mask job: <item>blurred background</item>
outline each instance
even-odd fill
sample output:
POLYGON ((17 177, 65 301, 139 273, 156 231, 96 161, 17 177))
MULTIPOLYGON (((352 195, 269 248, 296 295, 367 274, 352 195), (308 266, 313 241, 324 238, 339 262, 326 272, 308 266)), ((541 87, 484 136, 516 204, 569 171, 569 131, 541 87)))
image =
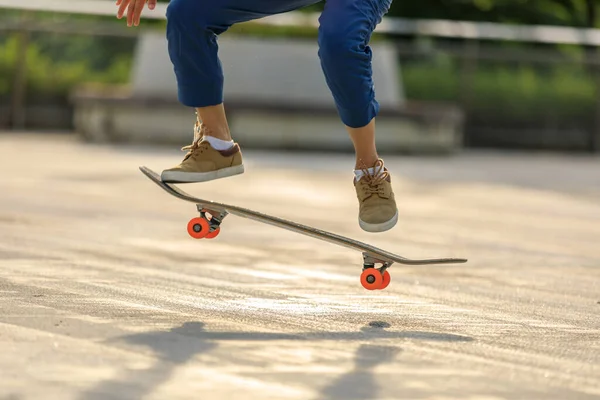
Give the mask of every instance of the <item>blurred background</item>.
MULTIPOLYGON (((462 148, 490 148, 545 149, 580 152, 600 151, 600 59, 597 48, 600 43, 598 4, 595 0, 425 0, 417 2, 396 1, 373 39, 376 57, 376 90, 383 99, 380 138, 384 151, 431 152, 453 152, 462 148)), ((193 114, 178 105, 164 38, 166 1, 154 12, 146 11, 140 28, 126 29, 125 22, 116 20, 114 2, 99 0, 42 0, 25 2, 2 0, 0 19, 0 129, 72 131, 91 141, 132 141, 181 142, 189 139, 193 114), (150 108, 155 119, 147 120, 150 108)), ((322 87, 324 82, 317 65, 316 40, 320 4, 298 12, 235 26, 222 37, 224 65, 227 78, 226 100, 241 143, 257 147, 350 149, 345 135, 322 135, 326 131, 340 128, 327 93, 297 95, 312 80, 322 87), (262 71, 264 56, 253 52, 241 53, 257 42, 271 54, 278 45, 278 76, 273 79, 273 71, 262 71), (256 117, 275 114, 271 136, 255 132, 256 117), (294 139, 305 126, 310 115, 313 134, 301 141, 294 139), (268 81, 272 87, 264 93, 259 89, 268 81)))

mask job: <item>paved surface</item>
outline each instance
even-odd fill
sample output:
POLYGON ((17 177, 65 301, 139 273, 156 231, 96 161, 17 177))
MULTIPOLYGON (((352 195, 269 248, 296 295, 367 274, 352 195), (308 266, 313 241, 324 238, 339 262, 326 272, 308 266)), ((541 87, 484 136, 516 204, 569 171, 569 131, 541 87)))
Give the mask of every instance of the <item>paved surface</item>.
POLYGON ((356 222, 356 205, 349 172, 352 157, 246 152, 247 174, 225 180, 185 188, 189 191, 340 233, 410 257, 467 256, 471 262, 456 266, 392 267, 392 283, 385 292, 367 292, 359 286, 360 253, 244 219, 229 217, 218 240, 195 241, 187 236, 184 226, 195 213, 193 205, 169 197, 136 170, 142 164, 158 169, 172 164, 182 156, 173 150, 82 145, 68 136, 0 135, 0 359, 0 399, 488 399, 599 399, 600 389, 600 158, 475 152, 451 158, 386 158, 399 200, 401 221, 395 230, 378 236, 360 232, 356 222))

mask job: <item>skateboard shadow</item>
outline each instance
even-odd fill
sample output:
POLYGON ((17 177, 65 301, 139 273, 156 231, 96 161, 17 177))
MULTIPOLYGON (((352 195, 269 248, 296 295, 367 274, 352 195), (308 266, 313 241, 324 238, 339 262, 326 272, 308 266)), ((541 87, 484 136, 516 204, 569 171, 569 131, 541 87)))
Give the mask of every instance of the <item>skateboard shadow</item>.
MULTIPOLYGON (((464 342, 474 340, 469 337, 460 335, 413 331, 386 331, 390 326, 387 322, 374 321, 356 332, 309 332, 294 334, 259 332, 238 332, 206 331, 204 322, 188 322, 167 331, 148 332, 123 336, 107 341, 106 344, 126 344, 150 349, 158 359, 152 366, 146 369, 124 369, 113 379, 103 382, 81 394, 80 399, 90 400, 133 398, 142 398, 164 383, 168 381, 177 367, 186 363, 199 354, 207 353, 216 348, 221 341, 274 341, 289 340, 298 342, 309 341, 360 341, 372 339, 414 339, 418 340, 464 342)), ((360 346, 355 355, 354 369, 323 390, 322 394, 330 399, 365 399, 370 398, 378 392, 372 371, 377 365, 391 361, 401 349, 391 346, 378 346, 365 344, 360 346)))
MULTIPOLYGON (((313 332, 305 332, 293 334, 281 333, 257 332, 231 332, 196 330, 194 331, 188 330, 188 334, 193 336, 199 339, 218 342, 221 341, 270 341, 283 340, 306 341, 353 341, 373 339, 412 339, 434 341, 456 342, 473 341, 471 337, 460 335, 419 331, 388 331, 384 329, 391 327, 390 323, 379 321, 374 321, 363 327, 359 331, 351 332, 337 332, 333 331, 313 332)), ((204 324, 200 322, 190 322, 183 325, 185 326, 194 324, 200 326, 204 324)))

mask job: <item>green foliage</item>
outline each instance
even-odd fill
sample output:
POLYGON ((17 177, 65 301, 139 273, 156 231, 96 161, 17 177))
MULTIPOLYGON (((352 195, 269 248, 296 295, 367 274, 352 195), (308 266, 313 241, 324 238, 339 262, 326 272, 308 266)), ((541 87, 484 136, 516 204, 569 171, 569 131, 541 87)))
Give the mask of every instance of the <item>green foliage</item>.
POLYGON ((599 26, 600 22, 600 17, 597 10, 598 6, 596 0, 467 0, 463 1, 447 0, 396 1, 392 3, 390 15, 411 18, 429 18, 459 20, 482 21, 507 23, 561 25, 585 27, 599 26))
MULTIPOLYGON (((129 79, 129 71, 131 67, 131 51, 114 54, 107 59, 101 59, 93 56, 88 49, 94 46, 93 39, 85 37, 74 40, 61 41, 57 47, 49 48, 46 43, 36 41, 27 48, 27 87, 29 95, 35 99, 50 97, 66 99, 71 89, 76 85, 83 82, 93 82, 114 84, 119 83, 126 83, 129 79), (91 55, 84 58, 83 55, 91 55)), ((11 90, 12 82, 15 75, 15 67, 18 52, 19 40, 17 35, 10 35, 0 45, 0 97, 7 97, 11 90)))
POLYGON ((465 107, 469 113, 492 118, 501 118, 517 120, 531 120, 550 115, 554 117, 572 120, 579 118, 588 118, 593 111, 596 99, 596 91, 593 79, 583 67, 575 65, 560 65, 542 70, 526 65, 513 67, 482 64, 472 76, 462 82, 460 66, 456 63, 444 61, 436 63, 407 63, 402 66, 402 76, 408 98, 419 100, 454 102, 459 103, 465 94, 469 100, 465 107), (466 87, 470 85, 470 91, 465 93, 466 87))

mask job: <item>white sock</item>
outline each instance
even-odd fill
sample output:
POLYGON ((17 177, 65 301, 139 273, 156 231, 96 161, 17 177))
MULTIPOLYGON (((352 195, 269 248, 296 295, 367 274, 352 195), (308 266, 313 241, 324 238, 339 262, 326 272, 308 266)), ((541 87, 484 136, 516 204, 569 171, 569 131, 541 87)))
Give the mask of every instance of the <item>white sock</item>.
POLYGON ((228 141, 219 139, 211 136, 204 136, 204 140, 208 141, 211 146, 212 147, 216 150, 218 151, 222 151, 227 150, 234 146, 234 141, 232 140, 228 141))
MULTIPOLYGON (((364 173, 364 171, 360 169, 358 170, 354 170, 354 172, 356 179, 357 182, 363 177, 364 173)), ((367 169, 369 175, 373 175, 375 171, 375 167, 372 167, 367 169)))

